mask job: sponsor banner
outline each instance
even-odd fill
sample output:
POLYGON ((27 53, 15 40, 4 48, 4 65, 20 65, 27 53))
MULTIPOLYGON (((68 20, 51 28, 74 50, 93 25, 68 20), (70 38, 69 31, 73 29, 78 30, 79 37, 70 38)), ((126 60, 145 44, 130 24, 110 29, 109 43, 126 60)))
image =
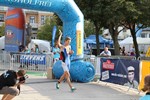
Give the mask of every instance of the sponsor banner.
POLYGON ((141 67, 140 72, 140 80, 139 89, 141 90, 144 86, 144 80, 145 76, 150 74, 150 61, 141 61, 140 64, 140 69, 141 67))
POLYGON ((149 47, 146 53, 146 57, 150 57, 150 47, 149 47))
POLYGON ((8 9, 8 10, 6 14, 7 16, 6 15, 5 25, 6 23, 5 27, 6 25, 5 30, 5 50, 9 52, 17 52, 19 51, 19 47, 20 45, 24 45, 24 41, 25 37, 24 38, 25 32, 24 34, 25 28, 25 19, 23 10, 18 8, 12 8, 8 9))
POLYGON ((80 23, 77 23, 76 28, 76 39, 77 51, 77 55, 82 55, 83 53, 83 36, 82 27, 82 23, 78 22, 80 23))
POLYGON ((55 40, 57 28, 58 27, 54 26, 52 32, 52 46, 53 48, 55 44, 55 40))
POLYGON ((78 30, 76 34, 77 34, 77 55, 81 55, 82 53, 82 48, 83 48, 81 44, 82 44, 82 35, 81 31, 78 30))
POLYGON ((101 76, 100 80, 103 81, 112 83, 117 84, 128 86, 134 88, 138 88, 139 80, 139 61, 135 60, 119 59, 102 58, 101 58, 101 76))
POLYGON ((24 54, 20 56, 20 63, 24 63, 27 64, 25 63, 34 64, 45 65, 46 63, 46 55, 42 54, 24 54))

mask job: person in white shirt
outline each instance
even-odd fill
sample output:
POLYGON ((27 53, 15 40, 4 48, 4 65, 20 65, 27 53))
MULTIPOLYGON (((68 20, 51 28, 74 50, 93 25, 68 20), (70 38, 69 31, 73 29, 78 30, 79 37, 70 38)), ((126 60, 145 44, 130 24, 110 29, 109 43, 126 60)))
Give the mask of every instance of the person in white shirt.
POLYGON ((108 57, 111 56, 111 53, 108 49, 108 47, 106 47, 105 46, 104 51, 103 50, 100 54, 100 56, 104 56, 108 57))

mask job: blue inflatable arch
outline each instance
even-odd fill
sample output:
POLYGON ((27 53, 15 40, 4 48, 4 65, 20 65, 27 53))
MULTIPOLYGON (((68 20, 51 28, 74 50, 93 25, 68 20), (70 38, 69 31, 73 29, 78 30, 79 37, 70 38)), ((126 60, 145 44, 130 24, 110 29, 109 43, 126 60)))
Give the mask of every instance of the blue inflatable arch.
POLYGON ((73 56, 73 58, 78 59, 83 57, 83 32, 83 24, 84 18, 82 13, 77 6, 74 1, 75 0, 0 0, 0 5, 3 6, 14 7, 27 9, 43 11, 54 12, 59 16, 63 23, 63 38, 67 37, 65 36, 69 36, 73 39, 72 40, 71 44, 72 48, 75 52, 73 56), (78 30, 81 33, 76 34, 78 30))
MULTIPOLYGON (((84 25, 84 17, 82 13, 77 6, 74 1, 75 0, 0 0, 0 6, 4 6, 13 7, 21 8, 35 10, 43 11, 54 12, 59 16, 63 23, 63 40, 66 36, 70 36, 72 39, 71 46, 75 53, 73 54, 72 58, 75 59, 79 59, 83 58, 83 39, 84 29, 83 31, 84 25)), ((79 73, 80 76, 76 76, 76 80, 78 80, 82 82, 86 82, 89 81, 90 78, 90 81, 92 76, 93 78, 94 73, 92 65, 86 64, 87 63, 80 60, 76 60, 76 62, 73 62, 72 66, 78 66, 80 71, 82 74, 84 69, 85 69, 85 74, 83 76, 85 75, 85 76, 86 77, 82 77, 81 76, 79 73), (87 66, 91 68, 89 70, 87 67, 87 66), (84 78, 87 77, 88 77, 86 81, 84 80, 87 78, 84 78), (83 66, 79 66, 77 65, 81 65, 83 66), (85 68, 83 67, 84 65, 85 67, 85 68), (80 70, 81 68, 83 70, 80 70), (79 77, 80 79, 77 78, 79 77)))

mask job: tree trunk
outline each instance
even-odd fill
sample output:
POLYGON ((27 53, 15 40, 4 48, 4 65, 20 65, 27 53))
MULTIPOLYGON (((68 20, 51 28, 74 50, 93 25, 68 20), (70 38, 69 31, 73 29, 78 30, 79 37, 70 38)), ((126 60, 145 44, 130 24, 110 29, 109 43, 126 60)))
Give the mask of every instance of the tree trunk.
POLYGON ((137 59, 140 55, 138 46, 136 37, 135 28, 131 29, 130 30, 133 40, 133 42, 135 50, 136 57, 137 59))
POLYGON ((120 55, 120 51, 119 46, 120 46, 118 42, 118 33, 114 33, 112 36, 112 37, 114 44, 114 51, 115 55, 120 55))
POLYGON ((114 25, 110 25, 109 30, 109 31, 114 43, 114 51, 115 55, 120 55, 120 53, 119 46, 120 46, 118 42, 118 27, 117 27, 114 29, 115 26, 114 25))
POLYGON ((95 54, 99 55, 100 53, 100 49, 99 36, 99 30, 98 26, 94 26, 97 28, 95 28, 96 34, 96 41, 97 53, 95 54))

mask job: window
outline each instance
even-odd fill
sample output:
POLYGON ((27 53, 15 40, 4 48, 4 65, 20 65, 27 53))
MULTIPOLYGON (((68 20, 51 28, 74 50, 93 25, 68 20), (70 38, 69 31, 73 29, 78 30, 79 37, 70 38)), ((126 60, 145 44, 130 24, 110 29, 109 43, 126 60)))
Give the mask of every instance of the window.
POLYGON ((30 23, 35 23, 35 16, 30 16, 30 23))
POLYGON ((142 39, 143 38, 146 38, 146 35, 145 34, 141 34, 142 39))
POLYGON ((44 25, 45 24, 46 16, 42 15, 41 18, 41 25, 44 25))
POLYGON ((150 37, 150 32, 149 34, 149 39, 150 37))
POLYGON ((31 37, 31 39, 37 39, 35 37, 31 37))
POLYGON ((4 21, 4 14, 0 14, 0 21, 4 21))

